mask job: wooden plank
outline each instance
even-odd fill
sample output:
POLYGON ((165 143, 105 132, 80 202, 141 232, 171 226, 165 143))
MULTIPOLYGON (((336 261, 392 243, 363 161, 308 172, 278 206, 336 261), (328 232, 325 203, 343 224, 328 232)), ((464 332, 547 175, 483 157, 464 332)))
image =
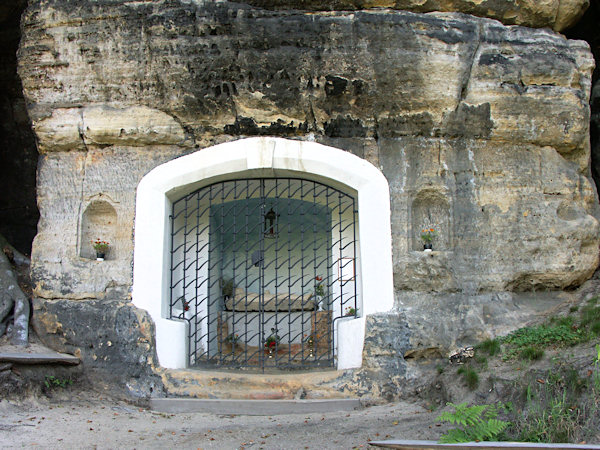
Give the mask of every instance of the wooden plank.
POLYGON ((57 353, 0 353, 0 362, 9 362, 15 364, 29 365, 44 364, 53 364, 76 365, 80 364, 80 359, 72 355, 57 353))
POLYGON ((526 450, 545 449, 563 450, 580 449, 600 449, 600 445, 574 444, 554 444, 538 443, 516 442, 474 442, 455 444, 440 444, 435 441, 415 440, 387 440, 385 441, 372 441, 368 444, 377 447, 407 450, 423 450, 462 449, 495 450, 518 449, 526 450))

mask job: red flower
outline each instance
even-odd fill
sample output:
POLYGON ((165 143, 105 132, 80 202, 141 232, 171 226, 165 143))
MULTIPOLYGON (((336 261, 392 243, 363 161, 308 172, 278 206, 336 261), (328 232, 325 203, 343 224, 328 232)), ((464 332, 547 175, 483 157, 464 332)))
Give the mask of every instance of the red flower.
POLYGON ((324 279, 320 276, 316 276, 316 281, 321 281, 324 279))

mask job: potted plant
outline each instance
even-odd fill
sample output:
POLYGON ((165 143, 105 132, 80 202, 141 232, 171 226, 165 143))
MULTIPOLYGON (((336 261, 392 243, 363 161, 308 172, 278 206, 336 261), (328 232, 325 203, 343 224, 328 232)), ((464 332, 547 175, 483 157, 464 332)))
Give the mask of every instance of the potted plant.
POLYGON ((227 342, 231 345, 232 349, 235 349, 237 346, 239 340, 239 336, 238 334, 230 333, 226 338, 226 342, 227 342))
POLYGON ((109 249, 109 242, 102 240, 101 241, 99 238, 92 242, 93 246, 93 247, 96 252, 96 260, 99 261, 104 261, 105 256, 109 249))
POLYGON ((271 328, 271 335, 269 335, 265 341, 264 347, 268 354, 268 358, 272 358, 273 353, 277 352, 277 347, 280 341, 280 338, 277 333, 277 329, 275 328, 271 328))
POLYGON ((420 235, 424 245, 424 251, 432 251, 432 243, 435 238, 437 235, 437 231, 433 228, 425 228, 421 230, 421 235, 420 235))
POLYGON ((317 310, 319 311, 323 311, 323 299, 325 295, 325 290, 324 286, 322 282, 323 281, 323 277, 319 275, 315 277, 316 282, 315 285, 314 294, 316 298, 317 302, 317 310))
POLYGON ((356 308, 352 307, 348 307, 345 309, 344 316, 356 316, 356 308))

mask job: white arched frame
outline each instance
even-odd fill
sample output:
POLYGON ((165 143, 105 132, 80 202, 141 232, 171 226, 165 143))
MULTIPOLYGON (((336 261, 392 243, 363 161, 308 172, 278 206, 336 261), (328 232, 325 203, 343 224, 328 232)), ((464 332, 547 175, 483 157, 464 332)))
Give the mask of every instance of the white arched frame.
POLYGON ((134 259, 133 304, 149 312, 156 325, 156 345, 160 365, 169 368, 185 368, 187 363, 187 322, 167 319, 169 293, 170 215, 172 202, 191 192, 209 184, 223 180, 258 177, 299 177, 319 181, 354 195, 358 203, 358 229, 359 251, 357 256, 360 295, 363 300, 359 318, 337 320, 336 325, 337 369, 361 367, 366 315, 390 311, 393 307, 392 253, 389 186, 383 174, 372 164, 348 152, 316 143, 267 137, 259 137, 239 140, 204 149, 160 165, 147 174, 138 185, 136 200, 134 259))

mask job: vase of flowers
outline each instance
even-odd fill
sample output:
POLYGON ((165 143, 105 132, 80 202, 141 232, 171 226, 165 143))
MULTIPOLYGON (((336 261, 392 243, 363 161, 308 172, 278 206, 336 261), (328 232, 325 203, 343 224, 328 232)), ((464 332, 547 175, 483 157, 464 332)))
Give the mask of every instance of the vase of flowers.
POLYGON ((421 238, 423 242, 423 245, 424 251, 432 251, 433 247, 433 241, 437 235, 437 231, 433 228, 424 228, 421 232, 421 238))
POLYGON ((274 353, 276 353, 280 340, 280 338, 277 333, 278 330, 275 328, 271 328, 271 335, 269 335, 265 341, 264 347, 268 355, 268 358, 272 358, 274 353))
POLYGON ((352 307, 348 307, 345 309, 344 316, 348 317, 355 316, 356 316, 356 308, 352 307))
POLYGON ((108 252, 109 248, 109 242, 103 240, 97 239, 96 240, 92 242, 93 247, 96 252, 96 260, 99 261, 104 261, 105 257, 105 256, 108 252))

